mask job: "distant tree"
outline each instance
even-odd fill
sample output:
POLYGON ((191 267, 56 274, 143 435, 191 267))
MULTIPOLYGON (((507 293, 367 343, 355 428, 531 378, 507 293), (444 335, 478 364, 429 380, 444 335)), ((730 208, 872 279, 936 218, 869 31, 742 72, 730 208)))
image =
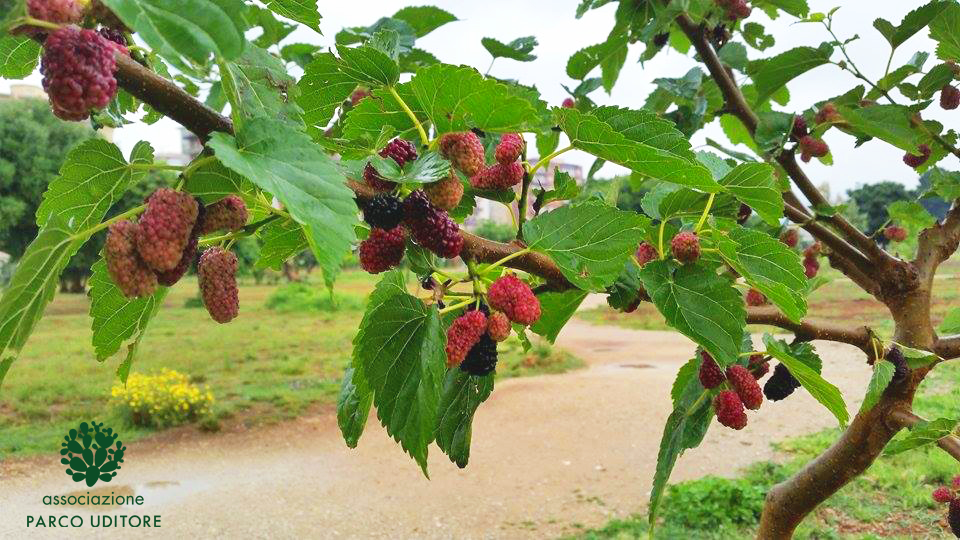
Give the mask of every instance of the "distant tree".
POLYGON ((477 235, 487 239, 499 242, 508 242, 514 238, 516 231, 511 225, 497 222, 492 220, 481 220, 473 231, 477 235))
POLYGON ((876 184, 866 185, 847 191, 849 199, 855 202, 860 212, 866 219, 866 233, 871 234, 883 226, 889 220, 888 207, 895 201, 914 200, 915 194, 907 189, 901 184, 890 181, 885 181, 876 184))

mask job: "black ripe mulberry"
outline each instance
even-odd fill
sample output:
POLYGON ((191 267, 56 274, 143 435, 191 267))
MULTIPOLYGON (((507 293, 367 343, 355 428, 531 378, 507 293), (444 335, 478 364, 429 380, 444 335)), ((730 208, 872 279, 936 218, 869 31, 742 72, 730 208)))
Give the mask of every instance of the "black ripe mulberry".
POLYGON ((136 248, 136 240, 138 225, 126 220, 122 220, 111 225, 106 240, 104 250, 104 256, 108 271, 113 281, 127 298, 147 296, 153 293, 157 286, 157 277, 141 258, 136 248))
POLYGON ((460 365, 460 369, 465 372, 472 375, 481 376, 487 375, 495 371, 498 358, 497 351, 497 343, 487 334, 483 334, 475 345, 470 350, 467 354, 465 359, 460 365))
POLYGON ((238 289, 236 279, 238 264, 237 258, 234 254, 219 247, 213 247, 202 253, 198 266, 198 281, 204 305, 213 319, 220 323, 225 323, 230 321, 238 315, 239 309, 238 289))
POLYGON ((400 264, 404 255, 406 241, 403 228, 396 227, 389 230, 376 228, 372 229, 369 237, 360 244, 359 251, 360 266, 369 273, 374 274, 386 271, 400 264))
POLYGON ((777 364, 774 369, 773 373, 764 386, 763 392, 767 399, 774 401, 778 401, 784 399, 793 393, 796 389, 800 387, 800 383, 796 379, 783 364, 777 364))
POLYGON ((146 209, 140 219, 137 237, 137 247, 141 256, 148 265, 156 271, 161 272, 174 269, 180 262, 197 220, 199 212, 199 205, 191 195, 166 188, 162 188, 155 191, 147 200, 146 209))
POLYGON ((46 39, 41 63, 42 85, 48 95, 54 115, 64 120, 79 121, 88 118, 91 110, 105 108, 117 93, 117 84, 114 74, 116 67, 116 54, 120 46, 104 38, 94 30, 65 26, 51 33, 46 39))
POLYGON ((458 256, 463 246, 463 238, 460 233, 459 226, 447 213, 433 205, 422 190, 417 190, 410 194, 404 201, 404 221, 417 244, 443 258, 451 259, 458 256))
POLYGON ((899 347, 893 346, 886 354, 885 359, 893 364, 895 367, 894 375, 891 382, 899 382, 905 379, 909 373, 910 369, 904 356, 902 351, 899 347))
POLYGON ((948 84, 941 89, 940 103, 941 107, 946 110, 953 110, 960 107, 960 89, 948 84))
POLYGON ((199 220, 198 235, 206 235, 216 231, 238 231, 244 227, 248 219, 248 211, 245 203, 242 198, 236 195, 231 195, 205 208, 202 220, 199 220))
POLYGON ((372 227, 383 229, 393 229, 399 225, 403 218, 403 208, 402 203, 399 198, 386 194, 381 194, 375 196, 364 205, 363 211, 364 221, 372 227))

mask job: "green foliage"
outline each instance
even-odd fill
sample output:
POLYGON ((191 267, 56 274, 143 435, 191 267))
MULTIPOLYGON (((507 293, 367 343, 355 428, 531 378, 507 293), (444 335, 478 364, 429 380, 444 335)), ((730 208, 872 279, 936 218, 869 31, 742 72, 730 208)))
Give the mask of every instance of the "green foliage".
POLYGON ((267 298, 265 305, 268 309, 280 312, 337 312, 347 310, 356 310, 362 307, 361 302, 354 297, 337 294, 332 291, 324 290, 317 286, 304 283, 292 283, 280 287, 267 298))
POLYGON ((515 237, 516 231, 511 225, 497 222, 493 220, 480 220, 472 232, 477 235, 487 239, 499 242, 509 242, 515 237))

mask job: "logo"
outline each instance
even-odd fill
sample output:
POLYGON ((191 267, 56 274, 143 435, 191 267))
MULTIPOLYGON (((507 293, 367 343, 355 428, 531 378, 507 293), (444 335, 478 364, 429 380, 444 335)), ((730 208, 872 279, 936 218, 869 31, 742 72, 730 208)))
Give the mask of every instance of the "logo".
POLYGON ((82 422, 79 426, 79 430, 72 428, 64 438, 65 442, 61 444, 60 454, 65 457, 60 460, 62 464, 70 466, 64 471, 76 482, 86 481, 87 486, 92 487, 99 481, 108 482, 112 480, 124 459, 125 447, 117 439, 120 435, 113 432, 112 428, 102 429, 103 423, 98 424, 92 421, 92 430, 86 422, 82 422))

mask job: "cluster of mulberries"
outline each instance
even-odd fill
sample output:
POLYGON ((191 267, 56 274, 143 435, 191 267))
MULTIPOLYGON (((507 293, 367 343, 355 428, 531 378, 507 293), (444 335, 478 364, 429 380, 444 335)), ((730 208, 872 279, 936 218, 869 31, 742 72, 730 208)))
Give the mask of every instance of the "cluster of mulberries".
POLYGON ((91 110, 105 108, 117 93, 117 84, 114 74, 116 67, 115 54, 119 51, 126 52, 126 48, 105 38, 94 30, 65 26, 53 32, 46 38, 41 62, 42 84, 49 98, 53 112, 60 119, 78 121, 88 118, 91 110))
POLYGON ((774 401, 778 401, 784 399, 790 395, 801 386, 797 380, 784 365, 778 363, 774 368, 773 373, 764 386, 763 392, 767 399, 774 401))
MULTIPOLYGON (((415 161, 418 157, 416 149, 412 143, 403 139, 397 138, 390 141, 378 154, 382 157, 392 159, 401 167, 410 162, 415 161)), ((389 191, 396 187, 396 183, 385 179, 370 162, 364 167, 363 177, 365 182, 378 191, 389 191)))
POLYGON ((451 218, 447 212, 433 205, 424 191, 418 190, 410 194, 403 202, 404 223, 416 243, 441 257, 449 259, 457 257, 460 253, 463 246, 463 238, 456 222, 451 218))
POLYGON ((715 396, 713 404, 719 422, 723 425, 737 430, 742 429, 748 424, 745 409, 758 410, 763 403, 763 393, 757 381, 758 377, 755 373, 753 364, 750 368, 737 364, 730 365, 724 372, 710 354, 705 351, 701 350, 699 354, 701 360, 698 374, 698 378, 702 386, 706 389, 720 389, 726 382, 729 389, 723 389, 715 396))
POLYGON ((746 0, 716 0, 717 5, 724 10, 726 18, 732 21, 746 18, 750 16, 752 9, 746 0))
POLYGON ((947 521, 952 533, 960 539, 960 498, 958 498, 957 493, 960 488, 960 476, 955 476, 952 481, 952 486, 942 486, 935 489, 932 493, 932 497, 935 502, 948 505, 947 521))
POLYGON ((684 264, 696 262, 700 258, 701 252, 700 241, 698 235, 693 232, 681 232, 673 237, 671 241, 671 250, 673 255, 676 260, 684 264))
POLYGON ((932 151, 928 144, 922 144, 918 146, 919 154, 915 154, 908 152, 903 156, 903 162, 913 168, 918 168, 927 162, 932 153, 932 151))
POLYGON ((458 367, 463 371, 472 375, 481 376, 491 373, 495 370, 498 357, 496 343, 506 338, 510 330, 509 323, 501 312, 493 312, 488 316, 484 310, 470 310, 456 319, 447 330, 447 342, 446 346, 447 366, 451 368, 458 367))
POLYGON ((946 110, 953 110, 960 107, 960 90, 951 84, 948 84, 941 89, 940 102, 941 107, 946 110))
POLYGON ((490 285, 487 296, 491 307, 503 313, 509 320, 522 325, 531 325, 539 319, 541 314, 541 307, 538 299, 528 285, 513 274, 507 274, 500 278, 490 285))
POLYGON ((525 146, 525 140, 519 134, 509 133, 502 136, 500 141, 495 150, 496 163, 488 166, 484 166, 474 175, 470 177, 470 184, 477 189, 501 190, 508 189, 521 183, 525 173, 523 165, 519 161, 525 146))
POLYGON ((220 323, 226 323, 238 316, 239 308, 238 289, 236 279, 238 264, 237 255, 218 247, 212 247, 204 252, 200 258, 197 271, 200 290, 203 302, 208 312, 214 320, 220 323))

